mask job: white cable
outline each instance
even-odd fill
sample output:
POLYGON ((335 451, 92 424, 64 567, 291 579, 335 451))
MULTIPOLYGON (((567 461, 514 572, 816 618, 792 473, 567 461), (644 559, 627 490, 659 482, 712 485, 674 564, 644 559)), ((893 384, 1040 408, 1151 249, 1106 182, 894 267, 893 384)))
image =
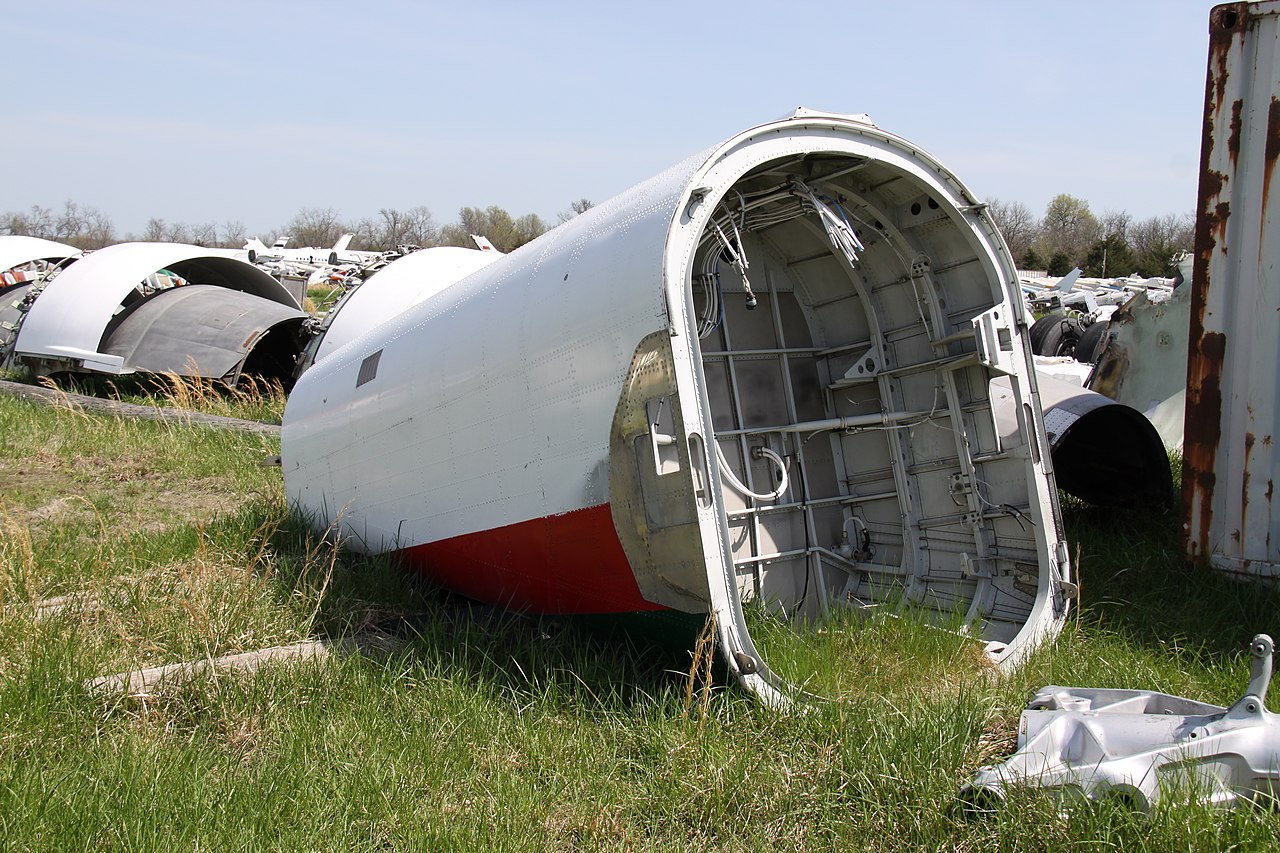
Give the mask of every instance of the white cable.
POLYGON ((758 447, 756 451, 763 456, 772 460, 779 470, 780 482, 778 487, 773 492, 761 494, 752 491, 737 479, 720 447, 719 442, 715 442, 716 450, 721 473, 732 488, 742 496, 761 501, 777 501, 789 488, 789 478, 784 461, 778 454, 766 447, 758 447))

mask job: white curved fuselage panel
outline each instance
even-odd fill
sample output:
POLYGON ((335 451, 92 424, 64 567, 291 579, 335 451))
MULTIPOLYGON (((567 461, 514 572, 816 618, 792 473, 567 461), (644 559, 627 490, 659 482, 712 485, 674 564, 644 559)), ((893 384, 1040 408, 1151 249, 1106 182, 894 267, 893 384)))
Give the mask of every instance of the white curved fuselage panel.
POLYGON ((431 296, 502 257, 501 253, 448 246, 418 250, 396 260, 374 274, 346 299, 327 327, 324 337, 316 351, 316 362, 326 358, 342 346, 431 296))

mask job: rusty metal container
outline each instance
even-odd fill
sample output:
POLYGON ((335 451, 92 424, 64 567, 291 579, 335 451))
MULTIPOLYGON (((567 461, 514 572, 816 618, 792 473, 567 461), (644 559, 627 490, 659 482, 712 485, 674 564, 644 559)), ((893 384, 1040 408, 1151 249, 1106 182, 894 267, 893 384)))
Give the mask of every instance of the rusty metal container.
POLYGON ((1280 2, 1220 4, 1210 12, 1210 43, 1198 202, 1189 343, 1183 484, 1185 548, 1192 560, 1243 576, 1272 579, 1280 575, 1280 518, 1273 497, 1278 458, 1275 447, 1280 383, 1280 240, 1277 233, 1277 206, 1271 203, 1270 191, 1280 144, 1280 2))

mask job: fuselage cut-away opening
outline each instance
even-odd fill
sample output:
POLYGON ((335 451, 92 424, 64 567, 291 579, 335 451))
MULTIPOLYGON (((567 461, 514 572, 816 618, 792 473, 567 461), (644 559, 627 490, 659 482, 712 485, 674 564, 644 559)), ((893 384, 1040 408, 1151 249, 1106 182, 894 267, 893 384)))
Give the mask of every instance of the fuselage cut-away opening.
POLYGON ((1016 274, 991 218, 946 169, 914 147, 861 118, 804 112, 752 129, 591 210, 424 301, 321 361, 298 382, 285 413, 282 452, 289 496, 320 525, 334 523, 369 550, 397 550, 439 582, 479 598, 542 612, 616 612, 664 608, 711 615, 729 671, 766 702, 784 702, 800 679, 776 676, 751 637, 750 614, 789 626, 801 638, 829 621, 875 610, 909 611, 976 642, 996 661, 1011 661, 1061 625, 1071 586, 1016 274), (1006 376, 1018 411, 1018 429, 1001 434, 994 424, 991 381, 1006 376))

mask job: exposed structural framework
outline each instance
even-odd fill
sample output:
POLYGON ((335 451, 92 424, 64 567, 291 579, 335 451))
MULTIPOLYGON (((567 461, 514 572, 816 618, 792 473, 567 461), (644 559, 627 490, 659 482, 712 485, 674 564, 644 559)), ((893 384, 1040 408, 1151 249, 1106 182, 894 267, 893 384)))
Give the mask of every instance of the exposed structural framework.
POLYGON ((1280 284, 1275 271, 1280 258, 1280 209, 1270 201, 1280 146, 1280 3, 1232 4, 1215 7, 1210 16, 1210 46, 1190 319, 1190 353, 1187 380, 1183 490, 1188 556, 1229 572, 1272 579, 1280 577, 1280 502, 1273 498, 1280 474, 1280 454, 1276 445, 1280 406, 1277 384, 1280 344, 1275 322, 1280 313, 1280 284))
POLYGON ((25 367, 37 375, 79 371, 115 375, 145 372, 205 377, 235 384, 244 373, 289 383, 306 336, 307 316, 288 292, 271 276, 219 250, 165 243, 128 243, 107 247, 82 257, 75 251, 51 264, 48 247, 36 247, 30 238, 0 237, 0 265, 11 275, 17 267, 32 267, 32 278, 9 288, 0 293, 0 361, 25 367))
POLYGON ((1048 686, 1036 693, 1020 719, 1017 752, 1001 765, 981 768, 973 781, 960 792, 969 807, 985 810, 1001 805, 1010 787, 1032 785, 1067 798, 1096 800, 1112 798, 1144 811, 1171 794, 1197 797, 1219 806, 1231 806, 1243 801, 1274 805, 1280 792, 1280 725, 1263 704, 1271 677, 1274 643, 1268 635, 1257 635, 1250 644, 1253 665, 1245 694, 1228 708, 1149 691, 1048 686))
POLYGON ((81 256, 81 251, 71 246, 43 239, 24 236, 2 236, 0 240, 0 368, 7 363, 27 308, 33 300, 43 282, 63 267, 81 256))
POLYGON ((439 582, 473 598, 541 613, 613 613, 669 609, 713 616, 725 662, 745 686, 770 703, 795 691, 771 670, 749 634, 746 611, 758 611, 807 631, 829 616, 906 607, 973 634, 996 661, 1010 661, 1061 625, 1072 589, 1016 272, 987 210, 940 163, 866 119, 801 110, 700 153, 422 301, 320 361, 298 380, 284 415, 282 453, 287 492, 302 513, 322 528, 336 522, 353 543, 375 552, 395 551, 439 582), (994 421, 991 382, 998 376, 1009 380, 1017 428, 1003 434, 994 421))

